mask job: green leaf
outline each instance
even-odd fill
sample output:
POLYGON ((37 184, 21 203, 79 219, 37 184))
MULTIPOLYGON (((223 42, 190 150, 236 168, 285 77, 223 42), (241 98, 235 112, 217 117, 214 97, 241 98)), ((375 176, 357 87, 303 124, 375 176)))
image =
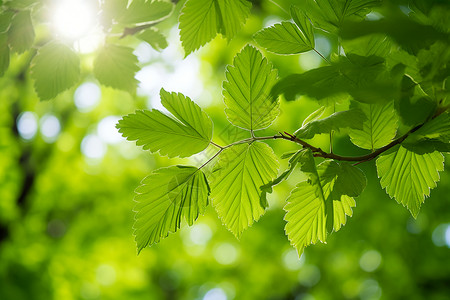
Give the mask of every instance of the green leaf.
POLYGON ((294 153, 289 160, 289 162, 288 169, 286 170, 280 175, 275 179, 262 186, 261 187, 261 203, 264 208, 268 208, 267 193, 272 193, 273 191, 273 186, 277 185, 283 181, 288 179, 288 178, 295 168, 303 151, 306 151, 304 150, 300 150, 295 152, 294 153))
POLYGON ((157 110, 145 111, 136 111, 136 113, 125 116, 116 126, 121 134, 131 141, 136 140, 138 147, 142 145, 145 150, 149 149, 152 152, 158 152, 169 157, 187 157, 202 151, 209 145, 212 135, 212 122, 205 112, 202 111, 198 105, 180 93, 168 93, 162 88, 160 92, 161 98, 161 103, 174 117, 168 116, 157 110))
POLYGON ((361 110, 357 109, 352 109, 350 110, 337 112, 326 118, 320 120, 316 120, 306 124, 299 129, 294 133, 295 136, 302 139, 309 139, 313 138, 316 134, 329 133, 333 130, 334 131, 339 131, 344 128, 353 128, 362 129, 364 122, 366 118, 364 114, 361 110))
POLYGON ((315 46, 314 33, 312 24, 308 17, 306 16, 305 12, 301 11, 298 7, 292 5, 290 9, 290 13, 292 18, 304 36, 306 44, 307 44, 312 48, 316 47, 315 46))
POLYGON ((5 73, 9 66, 10 58, 10 50, 8 44, 8 39, 6 34, 2 33, 0 33, 0 77, 2 77, 5 73))
POLYGON ((35 39, 35 35, 30 13, 29 9, 18 12, 12 19, 10 27, 8 33, 9 39, 9 43, 11 50, 20 54, 21 53, 31 48, 35 39))
POLYGON ((183 47, 187 55, 199 48, 211 40, 219 33, 223 35, 229 40, 233 38, 235 34, 239 31, 250 13, 251 3, 245 0, 188 0, 182 9, 179 20, 180 36, 183 47))
POLYGON ((300 182, 291 193, 284 208, 286 212, 284 219, 287 223, 285 227, 285 232, 292 245, 297 249, 299 256, 302 254, 304 248, 311 244, 315 244, 319 241, 325 243, 327 235, 326 224, 325 205, 324 201, 317 196, 321 193, 319 186, 311 184, 307 182, 300 182))
POLYGON ((133 24, 148 23, 160 21, 168 17, 171 13, 174 7, 172 3, 167 1, 151 0, 133 0, 125 11, 116 19, 119 23, 124 24, 133 24))
POLYGON ((288 22, 283 22, 280 24, 276 24, 273 26, 264 29, 255 34, 254 38, 258 43, 260 45, 265 48, 269 51, 279 54, 296 54, 309 51, 314 48, 307 44, 305 37, 295 24, 288 22))
POLYGON ((390 197, 395 197, 396 201, 409 209, 415 219, 419 212, 421 204, 424 202, 424 198, 430 195, 430 189, 434 188, 439 180, 439 171, 443 171, 444 167, 444 158, 441 153, 436 152, 420 155, 410 151, 401 146, 397 146, 379 157, 376 162, 379 177, 382 188, 385 188, 390 197))
POLYGON ((95 76, 101 84, 117 89, 119 89, 131 92, 131 93, 135 91, 137 85, 137 81, 134 77, 139 68, 137 65, 138 59, 133 53, 133 49, 131 48, 110 44, 106 44, 99 52, 94 61, 93 71, 95 76))
POLYGON ((393 103, 392 101, 385 104, 372 104, 356 103, 353 105, 363 111, 367 119, 363 124, 363 129, 352 129, 348 132, 352 142, 357 146, 364 149, 368 149, 373 151, 382 147, 390 143, 396 134, 398 125, 398 119, 395 112, 393 103))
POLYGON ((11 22, 14 15, 14 12, 10 10, 6 11, 4 11, 0 13, 0 33, 2 33, 7 32, 11 25, 11 22))
POLYGON ((47 100, 53 98, 62 92, 70 88, 76 84, 80 77, 80 59, 74 51, 65 45, 59 42, 50 42, 40 48, 38 52, 32 61, 31 71, 31 75, 35 82, 35 89, 38 95, 41 100, 47 100))
POLYGON ((142 40, 146 42, 153 48, 158 51, 165 49, 168 45, 166 38, 161 34, 157 28, 150 28, 148 29, 143 31, 138 34, 137 37, 142 40))
POLYGON ((372 7, 377 5, 382 2, 378 0, 303 0, 297 5, 305 10, 304 11, 316 27, 333 33, 336 33, 344 21, 355 20, 362 20, 369 10, 372 7))
POLYGON ((300 151, 297 157, 297 162, 300 166, 301 171, 309 176, 308 181, 299 183, 291 193, 284 208, 287 213, 284 218, 287 222, 285 231, 292 245, 296 247, 300 256, 305 247, 318 241, 325 242, 327 234, 327 229, 337 231, 346 223, 346 216, 352 216, 352 209, 356 204, 353 198, 361 194, 366 185, 366 179, 363 172, 357 168, 347 163, 340 163, 330 160, 324 161, 316 167, 314 161, 313 155, 310 149, 300 151))
POLYGON ((359 55, 364 56, 371 56, 386 57, 390 52, 392 42, 384 35, 380 34, 374 34, 372 35, 365 36, 351 40, 345 40, 341 42, 346 54, 350 53, 359 55))
POLYGON ((279 104, 277 98, 271 95, 270 91, 277 78, 277 72, 262 54, 252 46, 247 45, 240 53, 235 56, 232 66, 227 66, 226 76, 226 80, 223 84, 223 90, 224 100, 226 107, 225 112, 229 121, 235 126, 252 131, 267 128, 275 119, 279 113, 279 104))
POLYGON ((260 196, 261 192, 260 187, 269 182, 277 176, 278 163, 277 159, 273 151, 267 144, 259 142, 254 142, 250 144, 238 144, 226 149, 221 153, 211 176, 211 182, 212 192, 211 196, 213 204, 220 218, 225 225, 236 237, 240 237, 241 233, 255 221, 257 221, 264 212, 264 208, 260 202, 260 196))
POLYGON ((210 190, 205 176, 202 171, 194 167, 180 166, 172 166, 167 168, 163 168, 156 170, 142 181, 140 186, 136 190, 135 200, 137 203, 134 209, 135 215, 134 233, 137 246, 139 252, 147 246, 159 242, 161 238, 167 237, 169 233, 177 231, 181 226, 182 219, 186 220, 190 227, 200 214, 203 214, 208 203, 208 197, 210 190))

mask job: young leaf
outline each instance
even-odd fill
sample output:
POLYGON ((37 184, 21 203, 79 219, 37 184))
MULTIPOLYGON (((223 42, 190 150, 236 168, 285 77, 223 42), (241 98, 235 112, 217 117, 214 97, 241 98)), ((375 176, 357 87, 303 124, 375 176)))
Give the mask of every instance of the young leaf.
POLYGON ((131 92, 131 93, 135 91, 137 85, 137 81, 134 77, 139 68, 137 65, 138 59, 133 53, 133 49, 131 48, 110 44, 106 44, 99 52, 94 61, 93 71, 95 76, 101 84, 117 89, 119 89, 131 92))
POLYGON ((358 109, 352 109, 350 110, 337 112, 326 118, 320 120, 316 120, 306 124, 296 131, 294 135, 302 139, 309 139, 313 138, 316 134, 329 133, 333 130, 334 131, 338 131, 344 128, 354 128, 361 129, 363 128, 363 124, 366 118, 362 111, 358 109))
POLYGON ((250 11, 251 3, 245 0, 188 0, 182 9, 179 20, 180 36, 183 47, 187 55, 199 48, 212 39, 219 33, 221 33, 230 40, 242 26, 248 16, 250 11))
POLYGON ((406 149, 402 146, 398 146, 388 151, 377 159, 376 163, 379 177, 382 188, 385 188, 390 197, 395 197, 396 201, 409 209, 415 219, 418 215, 421 205, 424 201, 424 196, 427 197, 430 193, 430 189, 434 188, 439 180, 439 171, 443 171, 444 167, 444 158, 441 153, 435 152, 422 155, 417 154, 406 149))
POLYGON ((116 19, 119 23, 124 24, 131 24, 148 23, 153 22, 160 21, 168 17, 172 11, 174 6, 171 2, 166 1, 154 0, 133 0, 126 10, 116 19))
POLYGON ((226 80, 223 84, 223 90, 224 100, 226 107, 225 112, 229 121, 235 126, 252 131, 267 128, 279 114, 279 104, 276 97, 272 96, 270 91, 277 78, 277 72, 267 60, 258 50, 251 46, 247 45, 240 53, 235 56, 232 66, 227 66, 226 76, 226 80))
POLYGON ((2 33, 0 33, 0 77, 2 77, 8 68, 9 67, 10 57, 10 50, 8 44, 8 39, 6 34, 2 33))
POLYGON ((225 150, 221 153, 217 162, 211 175, 211 182, 212 192, 211 196, 213 204, 220 218, 225 225, 236 237, 240 237, 241 233, 255 221, 257 221, 264 212, 264 208, 260 201, 261 186, 271 181, 277 175, 278 163, 277 159, 273 151, 267 144, 259 142, 254 142, 250 144, 241 144, 235 145, 225 150))
POLYGON ((10 27, 8 32, 9 42, 12 51, 19 53, 19 54, 31 48, 33 44, 35 38, 35 34, 29 9, 17 12, 13 18, 12 18, 10 27))
POLYGON ((396 135, 398 119, 395 112, 393 102, 389 102, 385 104, 371 104, 357 103, 353 105, 362 110, 367 118, 367 120, 363 122, 363 129, 350 129, 349 134, 352 142, 357 146, 364 149, 374 150, 382 147, 390 143, 395 136, 396 135))
POLYGON ((342 226, 346 224, 347 216, 352 217, 353 213, 352 208, 354 208, 356 205, 355 199, 346 195, 342 195, 340 200, 333 200, 333 228, 335 232, 339 231, 342 227, 342 226))
POLYGON ((266 28, 256 33, 254 37, 258 44, 265 48, 269 51, 279 54, 296 54, 309 51, 315 48, 311 46, 302 33, 295 24, 288 22, 283 22, 267 28, 266 28))
POLYGON ((138 252, 147 246, 158 242, 172 232, 176 232, 181 226, 182 219, 186 220, 190 227, 200 214, 203 214, 208 203, 208 197, 210 190, 205 176, 202 171, 194 167, 178 166, 172 166, 167 168, 163 168, 156 170, 142 181, 140 186, 136 190, 135 200, 137 203, 134 209, 136 213, 135 218, 134 231, 138 252))
POLYGON ((305 181, 298 184, 287 200, 287 203, 284 208, 286 212, 284 219, 287 223, 285 227, 285 232, 292 245, 297 249, 299 256, 302 254, 304 248, 310 244, 314 244, 318 241, 325 243, 327 235, 326 225, 325 204, 324 200, 317 196, 321 194, 320 187, 316 184, 311 184, 305 181))
POLYGON ((157 28, 150 28, 148 29, 143 31, 138 34, 137 37, 142 40, 146 42, 153 48, 158 51, 165 49, 168 45, 166 38, 161 34, 157 28))
POLYGON ((35 82, 35 89, 38 95, 41 100, 47 100, 53 98, 62 92, 72 87, 78 82, 80 75, 80 59, 74 51, 62 43, 56 42, 50 42, 40 48, 38 52, 32 61, 31 71, 31 75, 35 82))
POLYGON ((145 111, 136 111, 136 113, 127 115, 120 120, 116 127, 119 128, 119 132, 130 141, 136 140, 138 146, 142 145, 145 150, 149 149, 152 152, 158 152, 169 157, 188 157, 203 150, 209 145, 212 135, 212 120, 202 111, 198 105, 180 93, 169 93, 162 89, 160 93, 163 106, 172 113, 175 118, 166 115, 157 110, 145 111))

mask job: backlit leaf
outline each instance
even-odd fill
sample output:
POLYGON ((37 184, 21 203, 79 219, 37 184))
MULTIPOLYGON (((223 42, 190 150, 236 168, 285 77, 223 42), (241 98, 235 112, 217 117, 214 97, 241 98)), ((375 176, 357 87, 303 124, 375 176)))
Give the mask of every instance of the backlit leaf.
POLYGON ((378 174, 382 188, 385 188, 390 197, 395 197, 396 201, 409 209, 413 217, 417 217, 421 205, 430 194, 430 189, 434 188, 439 180, 439 172, 444 170, 444 158, 442 154, 438 152, 429 153, 420 155, 410 151, 401 146, 397 146, 379 157, 376 162, 377 166, 378 174))
POLYGON ((213 205, 222 221, 225 225, 236 237, 240 237, 241 233, 255 221, 257 221, 264 212, 264 207, 260 202, 261 186, 269 182, 277 176, 278 162, 273 150, 267 144, 259 142, 254 142, 250 144, 239 144, 231 147, 225 150, 220 154, 219 159, 215 166, 210 178, 212 190, 211 196, 213 205))
POLYGON ((172 11, 174 6, 171 2, 166 1, 154 0, 133 0, 128 7, 117 19, 118 22, 124 24, 129 24, 148 23, 153 22, 160 21, 168 17, 172 11))
POLYGON ((137 85, 137 81, 134 77, 136 72, 139 70, 137 57, 133 54, 133 50, 134 49, 122 46, 110 44, 106 44, 99 52, 96 58, 95 58, 93 71, 95 76, 101 84, 112 87, 112 88, 124 90, 133 93, 135 90, 137 85))
POLYGON ((183 47, 187 55, 199 48, 211 40, 219 33, 230 39, 234 36, 244 23, 248 16, 250 11, 251 3, 245 0, 188 0, 182 9, 179 20, 180 36, 183 47))
POLYGON ((252 131, 267 128, 274 120, 278 116, 279 111, 277 98, 271 95, 270 91, 277 78, 277 72, 267 60, 263 58, 261 53, 252 46, 246 46, 240 53, 235 56, 232 66, 228 66, 226 73, 226 80, 223 84, 223 89, 224 99, 226 107, 225 112, 229 121, 235 126, 252 131))
POLYGON ((0 33, 0 77, 4 75, 9 66, 10 58, 10 50, 8 44, 8 39, 6 34, 2 33, 0 33))
POLYGON ((163 168, 156 170, 142 181, 140 186, 136 190, 135 200, 137 203, 134 209, 135 215, 134 233, 137 246, 139 252, 148 245, 159 242, 161 238, 167 237, 169 233, 177 231, 181 226, 182 219, 186 220, 190 227, 200 214, 203 214, 208 203, 208 196, 210 192, 206 178, 202 171, 194 167, 180 166, 172 166, 167 168, 163 168))
POLYGON ((356 107, 362 110, 367 118, 368 119, 364 121, 362 129, 352 129, 348 132, 352 142, 359 147, 365 149, 374 150, 382 147, 390 143, 395 136, 397 131, 397 125, 398 119, 395 112, 393 102, 390 102, 385 104, 371 104, 359 103, 355 104, 356 107))
POLYGON ((118 122, 117 127, 124 137, 131 141, 136 140, 137 145, 154 152, 158 151, 162 155, 166 155, 170 157, 188 157, 203 150, 209 145, 212 135, 212 122, 208 116, 202 111, 198 105, 180 93, 169 93, 161 88, 161 103, 174 117, 168 116, 157 110, 145 111, 137 111, 133 114, 128 115, 118 122))
POLYGON ((62 43, 56 42, 50 42, 40 48, 38 52, 32 61, 31 75, 35 82, 35 89, 41 100, 47 100, 53 98, 62 92, 70 88, 76 84, 80 77, 80 59, 74 51, 62 43))
POLYGON ((311 47, 305 37, 295 24, 288 22, 283 22, 267 28, 266 28, 258 32, 254 37, 258 44, 265 48, 269 51, 279 54, 296 54, 309 51, 315 47, 311 47))

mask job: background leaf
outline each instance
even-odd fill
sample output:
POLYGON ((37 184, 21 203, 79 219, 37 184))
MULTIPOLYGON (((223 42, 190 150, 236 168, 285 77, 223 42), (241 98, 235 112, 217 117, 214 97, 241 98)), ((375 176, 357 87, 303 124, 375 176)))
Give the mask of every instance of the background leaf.
POLYGON ((209 145, 212 135, 212 122, 208 116, 202 111, 198 105, 180 93, 169 93, 161 89, 160 93, 163 106, 176 117, 176 119, 166 115, 157 110, 145 111, 137 111, 124 117, 118 122, 117 127, 124 137, 131 141, 135 140, 138 146, 142 145, 144 150, 148 150, 172 157, 186 157, 202 151, 209 145))
POLYGON ((415 219, 419 212, 421 204, 424 202, 424 198, 430 195, 430 189, 434 188, 439 180, 439 172, 444 170, 444 158, 442 154, 438 152, 420 155, 410 151, 401 146, 397 146, 379 157, 376 162, 377 166, 378 174, 382 188, 385 188, 390 197, 395 197, 396 201, 409 209, 415 219))
POLYGON ((137 81, 134 77, 136 72, 139 70, 137 57, 133 54, 133 50, 134 49, 122 46, 110 44, 106 44, 99 52, 94 61, 94 66, 93 71, 95 76, 101 84, 117 89, 119 89, 134 93, 137 85, 137 81))
POLYGON ((31 74, 35 82, 35 89, 41 100, 47 100, 53 98, 62 92, 70 88, 76 84, 80 77, 80 59, 74 51, 62 43, 56 42, 50 42, 40 48, 38 52, 32 61, 31 74))
POLYGON ((30 11, 28 10, 24 10, 16 13, 12 19, 10 27, 8 32, 9 42, 12 51, 19 53, 19 54, 31 48, 33 44, 35 38, 35 34, 34 29, 31 18, 30 11))
POLYGON ((2 33, 0 33, 0 77, 4 75, 9 66, 10 58, 10 50, 8 44, 8 39, 6 34, 2 33))
POLYGON ((257 221, 264 212, 264 208, 260 202, 261 186, 269 182, 277 176, 278 162, 273 150, 267 144, 259 142, 254 142, 250 144, 239 144, 226 149, 220 154, 219 159, 215 166, 210 178, 212 190, 211 198, 214 206, 220 218, 225 225, 236 237, 240 237, 241 233, 255 221, 257 221))
POLYGON ((210 192, 206 178, 203 172, 194 167, 178 166, 167 167, 156 170, 149 176, 144 179, 136 190, 135 200, 137 203, 134 209, 136 213, 135 217, 134 232, 138 250, 139 252, 148 245, 152 245, 172 232, 176 232, 181 226, 182 219, 185 219, 190 226, 198 218, 199 214, 203 214, 208 203, 208 196, 210 192))
POLYGON ((390 102, 385 104, 373 104, 355 103, 354 106, 362 110, 367 118, 368 119, 364 121, 362 129, 350 129, 349 134, 352 142, 357 146, 364 149, 368 149, 373 151, 382 147, 390 143, 395 136, 397 131, 397 125, 398 119, 395 112, 393 102, 390 102))
POLYGON ((272 123, 279 113, 278 103, 277 98, 271 95, 270 91, 277 78, 277 71, 273 69, 271 64, 264 58, 260 52, 253 47, 247 45, 240 53, 235 56, 232 66, 227 66, 226 76, 226 80, 223 84, 224 101, 226 106, 225 112, 229 121, 235 126, 252 131, 266 128, 272 123))
POLYGON ((127 8, 120 17, 116 18, 118 22, 124 24, 131 24, 148 23, 153 22, 160 21, 168 17, 171 13, 173 9, 174 5, 170 2, 166 1, 154 0, 133 0, 127 8))
POLYGON ((150 28, 148 29, 143 31, 138 34, 137 35, 138 38, 146 42, 153 48, 158 51, 165 49, 168 45, 166 38, 161 34, 157 28, 150 28))

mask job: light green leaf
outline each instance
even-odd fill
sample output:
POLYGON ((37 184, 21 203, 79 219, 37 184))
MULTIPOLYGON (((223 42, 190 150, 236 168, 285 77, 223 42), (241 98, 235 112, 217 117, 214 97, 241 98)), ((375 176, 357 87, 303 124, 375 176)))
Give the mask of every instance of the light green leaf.
POLYGON ((223 84, 223 90, 224 100, 226 107, 225 112, 229 121, 235 126, 252 131, 267 128, 275 119, 279 113, 279 105, 277 97, 271 95, 270 91, 277 78, 277 72, 267 60, 258 50, 251 46, 247 45, 240 53, 235 56, 232 66, 227 66, 226 79, 223 84))
MULTIPOLYGON (((0 13, 0 33, 2 33, 7 32, 10 27, 12 18, 13 18, 14 14, 14 12, 10 10, 8 10, 0 13)), ((0 4, 1 6, 1 2, 0 4)))
POLYGON ((350 110, 337 112, 326 118, 320 120, 316 120, 306 124, 307 125, 303 126, 294 133, 295 136, 302 139, 309 139, 313 138, 316 134, 329 133, 333 130, 334 131, 338 131, 344 128, 354 128, 361 129, 363 128, 363 124, 366 118, 361 110, 357 109, 352 109, 350 110))
POLYGON ((444 158, 442 154, 438 152, 429 153, 422 155, 417 154, 408 150, 401 146, 397 146, 378 158, 376 162, 377 166, 378 174, 382 188, 385 188, 390 197, 395 197, 396 201, 409 209, 413 217, 417 217, 421 205, 430 193, 430 189, 434 188, 439 180, 439 171, 443 171, 444 167, 444 158))
POLYGON ((363 129, 350 129, 349 134, 352 142, 357 146, 364 149, 374 150, 382 147, 390 143, 396 134, 398 125, 398 119, 395 112, 393 102, 389 102, 385 104, 382 103, 378 104, 370 104, 358 103, 353 105, 362 110, 367 118, 367 119, 363 124, 363 129))
POLYGON ((325 243, 327 235, 326 224, 325 203, 319 196, 321 193, 319 185, 301 181, 291 193, 284 208, 286 212, 284 219, 287 223, 285 227, 285 232, 292 245, 297 249, 299 256, 302 254, 304 248, 311 244, 315 244, 319 241, 325 243))
POLYGON ((138 147, 142 145, 145 150, 149 149, 152 152, 158 152, 169 157, 188 157, 203 150, 209 145, 212 135, 212 120, 202 111, 198 105, 180 93, 169 93, 161 89, 161 103, 174 117, 168 116, 157 110, 145 111, 136 111, 136 113, 127 115, 120 120, 116 127, 119 128, 119 132, 130 141, 136 140, 138 147))
POLYGON ((333 200, 333 228, 335 232, 339 231, 342 227, 342 226, 346 224, 347 216, 352 217, 353 213, 352 208, 356 206, 356 202, 355 202, 354 198, 350 197, 346 195, 342 195, 340 200, 333 200))
POLYGON ((282 22, 282 23, 263 29, 255 34, 254 38, 258 43, 260 45, 265 48, 269 51, 279 54, 296 54, 309 51, 315 47, 311 47, 305 37, 295 24, 288 22, 282 22))
POLYGON ((205 176, 202 171, 194 167, 178 166, 172 166, 167 168, 163 168, 156 170, 142 181, 140 186, 136 190, 135 200, 137 203, 134 209, 135 215, 134 233, 137 246, 139 252, 147 246, 159 242, 161 238, 167 237, 169 233, 177 231, 181 226, 182 219, 186 220, 190 227, 200 214, 203 214, 208 203, 208 197, 210 190, 205 176))
POLYGON ((180 36, 183 47, 187 55, 199 48, 211 40, 219 33, 231 40, 240 29, 249 15, 251 3, 245 0, 188 0, 182 9, 179 20, 180 36))
POLYGON ((146 42, 153 48, 158 51, 165 49, 168 45, 166 38, 161 34, 157 28, 150 28, 146 30, 141 32, 137 35, 138 38, 146 42))
POLYGON ((56 42, 50 42, 40 48, 38 52, 32 61, 31 71, 31 75, 35 82, 35 89, 38 95, 41 100, 47 100, 53 98, 62 92, 70 88, 76 84, 80 77, 80 59, 74 51, 62 43, 56 42))
POLYGON ((277 176, 278 162, 273 150, 267 144, 259 142, 254 142, 250 144, 239 144, 226 149, 221 153, 211 176, 211 182, 212 192, 211 196, 213 204, 220 218, 225 225, 236 237, 240 237, 241 233, 255 221, 257 221, 264 212, 264 208, 260 202, 261 186, 269 182, 277 176))
POLYGON ((302 11, 297 7, 293 5, 292 5, 290 9, 290 13, 292 18, 304 36, 306 42, 311 48, 315 48, 315 43, 313 27, 310 20, 309 19, 306 15, 304 11, 302 11))
POLYGON ((8 39, 6 34, 2 33, 0 33, 0 77, 2 77, 8 68, 9 67, 10 57, 10 50, 8 44, 8 39))
POLYGON ((12 51, 19 53, 19 54, 31 48, 33 44, 35 38, 35 34, 29 10, 24 10, 18 12, 12 19, 10 27, 8 32, 9 42, 12 51))
POLYGON ((148 23, 160 21, 168 17, 171 13, 173 9, 174 5, 170 2, 166 1, 152 0, 133 0, 123 14, 116 19, 119 23, 124 24, 133 24, 148 23))
POLYGON ((313 121, 320 119, 320 118, 324 113, 327 107, 328 106, 322 106, 317 109, 317 110, 312 113, 303 121, 302 126, 303 127, 307 124, 313 121))
POLYGON ((137 65, 138 59, 133 53, 133 49, 131 48, 110 44, 106 44, 99 52, 96 58, 95 58, 93 70, 95 76, 101 84, 117 89, 128 91, 132 93, 135 91, 137 85, 137 81, 134 77, 139 68, 137 65))

